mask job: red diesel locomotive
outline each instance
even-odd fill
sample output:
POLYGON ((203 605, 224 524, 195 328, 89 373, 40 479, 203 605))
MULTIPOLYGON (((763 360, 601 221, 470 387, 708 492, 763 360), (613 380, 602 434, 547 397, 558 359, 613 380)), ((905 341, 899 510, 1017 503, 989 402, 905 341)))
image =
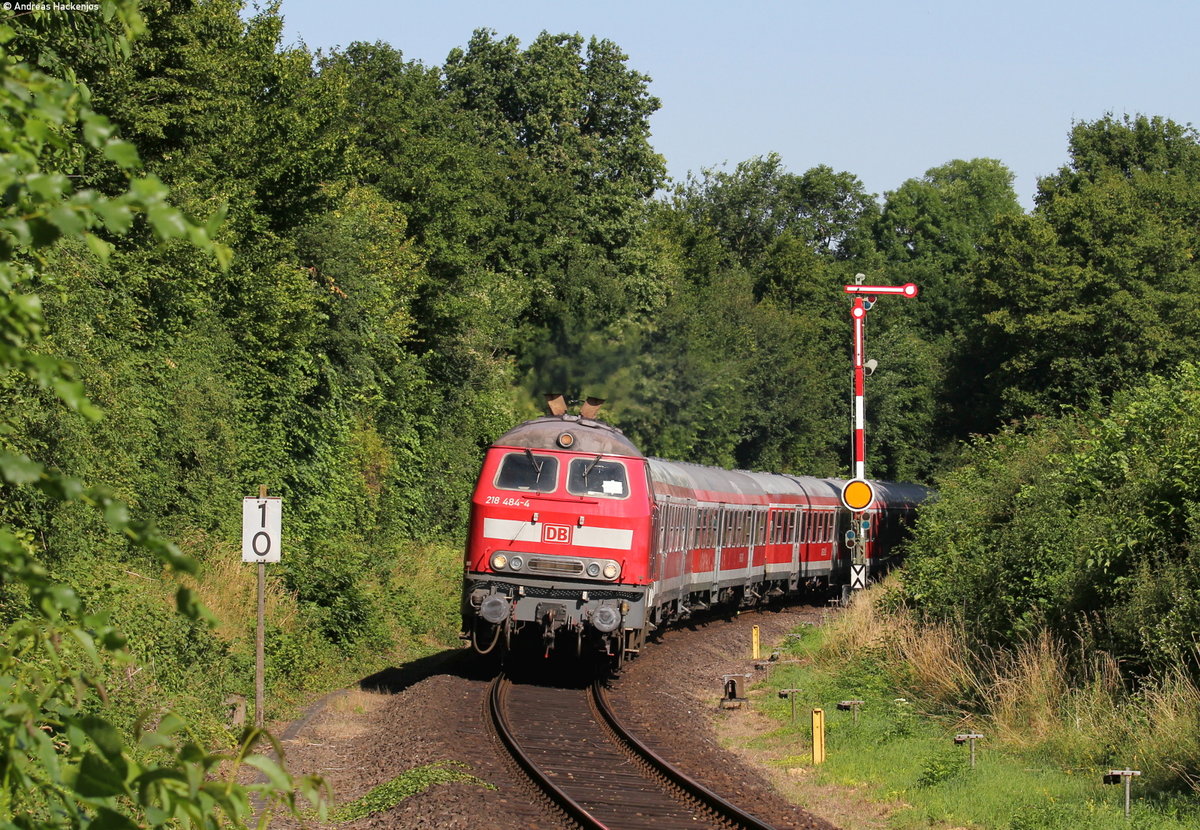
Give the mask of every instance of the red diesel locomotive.
MULTIPOLYGON (((480 653, 509 647, 517 634, 539 636, 544 652, 564 643, 580 653, 589 640, 620 661, 639 652, 647 633, 659 625, 717 605, 748 606, 808 588, 834 587, 848 582, 850 557, 844 538, 852 517, 840 501, 841 480, 727 470, 645 457, 618 429, 590 417, 562 413, 525 422, 501 436, 487 452, 473 497, 462 599, 463 631, 480 653)), ((876 498, 863 517, 869 520, 865 548, 870 573, 880 572, 917 505, 928 495, 924 487, 873 482, 876 498)))

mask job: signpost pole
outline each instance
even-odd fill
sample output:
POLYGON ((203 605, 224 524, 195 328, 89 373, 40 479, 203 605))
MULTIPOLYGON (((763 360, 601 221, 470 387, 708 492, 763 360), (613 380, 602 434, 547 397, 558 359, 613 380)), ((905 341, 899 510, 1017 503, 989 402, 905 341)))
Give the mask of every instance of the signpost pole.
MULTIPOLYGON (((256 563, 257 569, 257 613, 256 646, 255 703, 255 725, 260 728, 264 726, 265 690, 265 562, 261 561, 256 563)), ((264 500, 267 496, 267 489, 266 485, 259 485, 259 498, 264 500)))
POLYGON ((268 497, 266 485, 259 485, 257 497, 245 497, 242 501, 242 562, 255 564, 257 572, 257 618, 255 652, 255 727, 264 727, 265 715, 265 566, 269 563, 277 563, 281 561, 280 553, 282 544, 282 505, 280 497, 268 497))

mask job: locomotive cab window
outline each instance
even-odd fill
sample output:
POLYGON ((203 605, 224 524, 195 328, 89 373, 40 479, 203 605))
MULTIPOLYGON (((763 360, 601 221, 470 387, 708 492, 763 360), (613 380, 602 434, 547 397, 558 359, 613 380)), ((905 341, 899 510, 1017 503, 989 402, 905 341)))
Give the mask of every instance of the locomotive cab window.
POLYGON ((512 452, 506 455, 502 461, 494 485, 499 489, 529 491, 547 493, 552 492, 557 488, 558 459, 552 456, 536 455, 529 453, 512 452))
POLYGON ((568 470, 567 485, 568 492, 575 495, 611 498, 626 498, 629 492, 626 468, 621 462, 603 459, 597 456, 592 458, 576 458, 571 460, 568 470))

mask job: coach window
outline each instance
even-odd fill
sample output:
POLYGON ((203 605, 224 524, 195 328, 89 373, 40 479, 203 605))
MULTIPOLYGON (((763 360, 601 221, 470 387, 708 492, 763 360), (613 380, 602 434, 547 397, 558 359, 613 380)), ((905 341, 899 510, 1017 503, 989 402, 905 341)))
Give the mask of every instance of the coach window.
POLYGON ((494 484, 498 489, 530 491, 549 493, 557 489, 558 459, 552 456, 535 455, 531 453, 512 452, 506 455, 502 461, 494 484))
POLYGON ((569 463, 567 486, 568 492, 575 495, 611 498, 626 498, 629 492, 626 469, 621 462, 603 459, 598 456, 592 458, 575 458, 569 463))

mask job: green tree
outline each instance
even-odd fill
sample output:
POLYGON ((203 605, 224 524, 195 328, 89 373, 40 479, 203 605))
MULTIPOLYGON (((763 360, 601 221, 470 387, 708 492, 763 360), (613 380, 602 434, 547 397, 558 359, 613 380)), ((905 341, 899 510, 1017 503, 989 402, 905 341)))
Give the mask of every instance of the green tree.
POLYGON ((660 104, 648 91, 649 79, 626 66, 627 57, 611 41, 542 33, 524 49, 515 37, 496 38, 494 32, 477 30, 465 49, 452 50, 444 66, 447 95, 471 116, 491 145, 502 149, 506 161, 503 223, 493 230, 496 254, 485 263, 496 272, 510 275, 529 292, 516 346, 521 376, 532 395, 554 388, 578 389, 596 378, 595 366, 609 363, 623 349, 616 341, 630 336, 630 328, 657 301, 658 281, 638 245, 650 195, 665 181, 665 163, 649 144, 649 117, 660 104))
POLYGON ((917 301, 896 303, 886 300, 872 317, 872 356, 880 359, 881 373, 870 382, 872 402, 868 409, 876 451, 882 455, 881 474, 924 480, 951 450, 953 441, 969 432, 969 413, 979 409, 978 397, 988 389, 974 338, 979 337, 980 281, 974 269, 984 250, 984 243, 1001 220, 1023 215, 1012 187, 1012 174, 996 159, 955 160, 929 170, 887 194, 873 231, 881 262, 867 281, 897 285, 912 282, 922 289, 917 301))
POLYGON ((1200 348, 1200 274, 1193 255, 1200 240, 1200 135, 1163 118, 1128 117, 1076 124, 1070 138, 1071 163, 1041 182, 1033 216, 1006 218, 986 244, 980 264, 978 351, 974 356, 992 386, 991 401, 982 404, 976 425, 1000 418, 1055 412, 1062 405, 1078 405, 1097 393, 1104 399, 1146 375, 1195 356, 1200 348))
POLYGON ((982 244, 1000 218, 1023 214, 1012 186, 1013 174, 996 159, 974 159, 969 161, 955 160, 929 170, 920 179, 909 179, 895 191, 887 193, 874 231, 879 252, 886 259, 887 284, 917 283, 924 293, 919 303, 903 308, 902 314, 916 323, 927 337, 962 332, 977 306, 977 278, 972 269, 982 253, 982 244))
POLYGON ((980 641, 1008 647, 1046 627, 1115 655, 1129 671, 1167 670, 1182 664, 1199 673, 1192 634, 1200 620, 1200 605, 1193 599, 1200 582, 1197 553, 1200 462, 1200 372, 1189 362, 1165 377, 1153 376, 1134 388, 1118 392, 1113 403, 1055 419, 1041 418, 973 442, 963 465, 938 481, 938 500, 925 508, 916 530, 903 577, 908 598, 929 618, 957 620, 980 641))
POLYGON ((866 223, 877 211, 874 200, 864 192, 860 181, 853 174, 836 172, 823 164, 799 175, 786 172, 777 153, 740 162, 732 172, 705 169, 700 178, 691 177, 677 196, 679 206, 700 222, 710 225, 738 263, 749 268, 783 235, 791 235, 815 252, 825 257, 841 260, 862 256, 869 251, 866 223))
POLYGON ((515 165, 519 176, 525 161, 532 165, 524 182, 538 198, 529 206, 539 211, 536 216, 524 216, 527 205, 517 204, 511 221, 534 220, 532 229, 549 224, 541 239, 552 243, 558 235, 578 236, 579 241, 610 251, 630 239, 640 204, 664 182, 665 162, 649 145, 649 116, 659 108, 659 101, 648 93, 649 78, 625 67, 626 57, 613 42, 593 38, 585 48, 582 36, 542 33, 523 52, 515 36, 496 40, 494 31, 476 30, 466 48, 452 50, 444 66, 447 89, 492 133, 525 152, 515 165))
MULTIPOLYGON (((247 788, 215 777, 226 758, 208 751, 180 731, 183 724, 172 715, 140 734, 140 749, 129 746, 104 716, 104 691, 99 681, 103 661, 124 656, 124 641, 103 615, 89 612, 71 587, 53 578, 36 555, 31 526, 5 518, 0 528, 0 590, 5 598, 0 673, 6 676, 0 719, 0 821, 20 827, 220 826, 223 821, 243 823, 252 815, 251 792, 258 791, 276 802, 294 804, 293 782, 268 758, 248 754, 260 733, 247 731, 225 774, 230 775, 244 762, 266 773, 271 783, 247 788)), ((154 176, 131 176, 138 163, 137 150, 117 136, 112 124, 92 109, 85 87, 41 71, 0 47, 0 108, 6 128, 0 132, 0 175, 7 198, 0 212, 0 366, 6 395, 21 395, 20 375, 71 410, 94 420, 100 414, 84 395, 68 363, 39 349, 45 327, 39 291, 45 289, 46 259, 65 246, 81 245, 102 260, 112 256, 112 245, 99 234, 121 236, 142 220, 158 240, 185 239, 227 261, 229 252, 209 239, 212 228, 194 224, 168 203, 166 188, 154 176), (92 157, 107 159, 128 178, 121 192, 108 196, 75 186, 69 177, 85 157, 84 146, 92 157)), ((87 488, 80 480, 50 469, 12 447, 10 418, 0 439, 0 480, 8 503, 33 489, 57 504, 80 504, 96 509, 115 533, 173 568, 189 570, 195 565, 103 488, 87 488)), ((119 47, 142 26, 133 3, 104 2, 106 14, 118 23, 111 29, 101 22, 93 33, 119 47)), ((193 618, 202 614, 190 592, 179 590, 179 611, 193 618)), ((0 44, 16 41, 14 29, 1 25, 0 44)))

